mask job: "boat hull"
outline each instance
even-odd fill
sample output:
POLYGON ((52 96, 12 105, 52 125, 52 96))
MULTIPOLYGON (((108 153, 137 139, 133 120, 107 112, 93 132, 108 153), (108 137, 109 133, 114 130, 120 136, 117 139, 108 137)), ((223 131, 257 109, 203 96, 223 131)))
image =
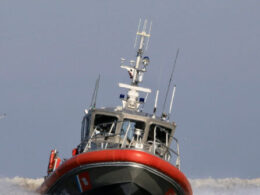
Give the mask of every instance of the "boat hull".
POLYGON ((131 150, 103 150, 99 151, 94 151, 80 154, 66 161, 53 173, 47 178, 38 191, 43 194, 127 194, 165 194, 169 195, 174 194, 192 194, 191 188, 189 183, 185 176, 175 167, 169 163, 153 155, 141 151, 131 150))

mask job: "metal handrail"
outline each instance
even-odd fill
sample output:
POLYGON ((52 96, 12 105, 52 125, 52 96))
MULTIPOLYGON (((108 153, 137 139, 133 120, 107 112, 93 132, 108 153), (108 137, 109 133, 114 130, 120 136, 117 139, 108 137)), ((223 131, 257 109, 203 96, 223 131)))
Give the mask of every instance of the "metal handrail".
POLYGON ((158 140, 155 141, 153 140, 143 143, 138 143, 143 147, 137 147, 137 143, 133 144, 133 142, 126 143, 122 138, 122 134, 113 134, 109 133, 101 134, 95 134, 94 131, 97 129, 95 128, 92 134, 92 135, 89 139, 85 141, 86 144, 84 149, 83 152, 93 151, 97 150, 116 149, 128 149, 139 150, 152 154, 161 158, 169 162, 174 155, 176 158, 175 166, 179 169, 180 169, 180 156, 178 140, 174 137, 172 137, 173 139, 176 143, 177 147, 177 151, 167 146, 163 143, 158 142, 158 140))

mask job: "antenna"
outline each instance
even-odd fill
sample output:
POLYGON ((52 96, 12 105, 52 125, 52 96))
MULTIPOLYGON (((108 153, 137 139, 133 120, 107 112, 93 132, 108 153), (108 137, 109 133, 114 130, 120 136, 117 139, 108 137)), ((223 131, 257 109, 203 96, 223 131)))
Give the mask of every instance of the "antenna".
MULTIPOLYGON (((136 46, 138 35, 136 33, 136 36, 134 44, 134 48, 136 48, 136 46)), ((137 32, 139 32, 140 27, 141 23, 141 19, 140 17, 139 22, 137 32)))
POLYGON ((163 106, 162 111, 164 114, 165 104, 166 106, 166 101, 168 96, 169 90, 171 83, 173 75, 175 69, 178 56, 179 52, 179 48, 178 48, 174 62, 171 74, 168 85, 166 93, 164 102, 163 106))
POLYGON ((146 18, 144 21, 143 28, 143 32, 146 32, 147 20, 146 18))
POLYGON ((156 113, 158 100, 159 90, 157 90, 156 93, 155 101, 153 113, 153 118, 155 118, 155 115, 156 113))
MULTIPOLYGON (((147 42, 145 50, 149 49, 148 48, 150 37, 149 35, 147 42)), ((151 35, 152 23, 152 21, 151 21, 149 30, 148 34, 151 35)))
POLYGON ((152 22, 150 22, 149 32, 147 34, 146 31, 148 20, 146 19, 144 20, 142 32, 138 31, 140 30, 141 20, 140 18, 138 28, 136 35, 135 44, 134 46, 136 47, 136 43, 138 38, 137 35, 140 35, 141 36, 140 40, 140 44, 139 49, 142 49, 144 46, 145 41, 144 40, 142 37, 143 35, 143 37, 147 37, 147 42, 145 48, 145 50, 147 50, 149 42, 149 41, 151 34, 150 35, 152 27, 152 22))
MULTIPOLYGON (((141 97, 138 101, 139 96, 139 92, 150 93, 151 93, 151 89, 139 87, 139 82, 140 84, 143 80, 144 72, 146 72, 146 69, 150 61, 149 57, 147 56, 143 56, 145 47, 149 46, 144 44, 146 44, 150 36, 151 35, 146 32, 148 20, 143 20, 143 25, 141 20, 140 18, 138 28, 135 41, 134 46, 137 47, 137 51, 136 60, 131 60, 130 62, 130 66, 126 65, 124 65, 124 59, 122 60, 121 58, 121 65, 120 67, 127 70, 129 74, 131 81, 131 85, 127 85, 122 83, 119 83, 119 87, 125 88, 128 89, 127 98, 121 98, 123 103, 123 108, 132 109, 138 110, 139 106, 144 104, 146 102, 147 96, 145 99, 141 97), (137 46, 137 41, 139 42, 137 46)), ((150 34, 152 24, 150 24, 150 28, 149 32, 150 34)))
POLYGON ((95 88, 92 96, 91 105, 91 106, 89 107, 94 108, 96 107, 96 103, 98 91, 100 78, 100 73, 97 79, 95 84, 95 88))
POLYGON ((140 110, 142 111, 144 108, 144 106, 147 101, 149 94, 150 93, 146 93, 146 95, 144 99, 144 103, 142 104, 142 108, 140 110))
POLYGON ((174 85, 173 89, 172 96, 171 100, 170 105, 168 116, 168 120, 170 120, 171 110, 172 112, 172 106, 175 94, 176 90, 176 85, 174 85))
MULTIPOLYGON (((136 34, 138 36, 140 36, 139 39, 140 42, 139 45, 136 58, 135 67, 134 67, 136 71, 134 72, 132 82, 133 85, 138 85, 140 76, 140 63, 142 60, 143 51, 144 45, 147 39, 149 39, 150 36, 151 35, 146 32, 147 22, 149 21, 145 20, 144 19, 143 27, 140 33, 140 30, 139 32, 140 26, 140 19, 138 30, 136 34)), ((139 38, 136 38, 136 42, 137 40, 139 38)), ((151 29, 151 24, 150 27, 151 29)), ((147 45, 146 46, 147 48, 147 45)))

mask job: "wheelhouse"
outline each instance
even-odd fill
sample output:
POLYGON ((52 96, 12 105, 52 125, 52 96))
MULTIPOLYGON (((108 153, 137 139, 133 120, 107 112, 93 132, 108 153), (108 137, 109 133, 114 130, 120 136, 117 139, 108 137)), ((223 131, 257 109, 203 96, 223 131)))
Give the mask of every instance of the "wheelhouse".
POLYGON ((177 151, 171 149, 170 147, 173 141, 178 141, 173 137, 176 127, 175 123, 170 123, 159 118, 152 118, 149 114, 145 113, 127 110, 120 110, 112 108, 105 108, 103 109, 92 109, 85 115, 82 122, 81 143, 79 147, 80 152, 84 152, 92 150, 122 148, 144 150, 168 161, 169 161, 173 153, 178 159, 179 157, 178 145, 177 147, 177 151))

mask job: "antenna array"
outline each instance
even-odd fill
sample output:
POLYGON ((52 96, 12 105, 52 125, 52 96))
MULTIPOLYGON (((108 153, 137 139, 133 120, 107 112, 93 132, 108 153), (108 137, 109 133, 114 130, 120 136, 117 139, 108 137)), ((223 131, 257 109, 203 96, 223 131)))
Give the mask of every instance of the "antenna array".
MULTIPOLYGON (((143 56, 144 50, 147 50, 149 42, 152 25, 152 21, 149 26, 149 30, 147 33, 147 27, 148 21, 144 20, 142 29, 141 31, 141 26, 142 22, 140 18, 139 22, 135 40, 134 46, 136 49, 138 40, 139 42, 139 46, 137 50, 136 60, 131 60, 130 62, 130 66, 128 65, 124 65, 125 59, 121 57, 121 68, 125 69, 128 71, 131 81, 132 79, 131 85, 128 85, 120 83, 119 86, 125 88, 129 90, 126 99, 122 97, 123 107, 123 108, 138 109, 141 103, 142 105, 146 100, 146 98, 139 98, 142 100, 138 100, 139 96, 139 92, 151 93, 151 90, 146 88, 138 87, 138 85, 143 79, 144 72, 146 72, 146 68, 149 63, 149 57, 145 56, 144 58, 143 56)), ((122 96, 123 97, 123 93, 122 96)))
MULTIPOLYGON (((139 34, 141 40, 142 37, 147 37, 147 41, 146 43, 145 50, 149 49, 148 48, 150 37, 151 36, 152 22, 150 22, 149 29, 148 33, 146 33, 146 31, 148 20, 145 19, 143 24, 143 28, 141 32, 140 30, 141 22, 142 22, 140 18, 137 31, 135 40, 134 44, 134 48, 136 48, 138 37, 139 34)), ((144 40, 142 41, 140 41, 139 49, 143 49, 144 44, 144 40)))

